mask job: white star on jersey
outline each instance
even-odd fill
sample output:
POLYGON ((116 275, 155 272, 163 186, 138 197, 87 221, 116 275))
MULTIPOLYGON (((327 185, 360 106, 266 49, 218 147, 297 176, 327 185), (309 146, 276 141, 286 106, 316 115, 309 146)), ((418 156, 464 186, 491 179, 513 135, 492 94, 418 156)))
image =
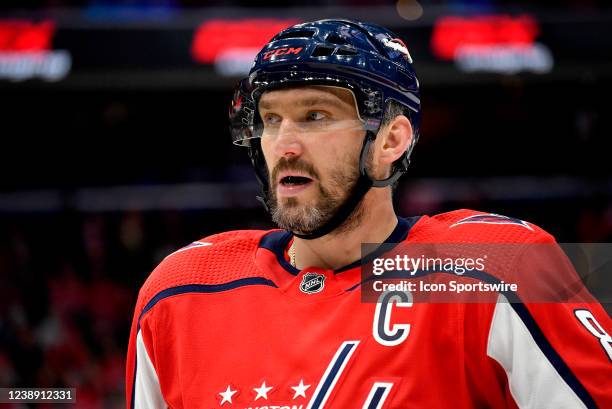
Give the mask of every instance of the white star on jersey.
POLYGON ((226 391, 219 393, 222 397, 222 399, 220 403, 221 405, 225 403, 225 402, 232 403, 232 397, 236 392, 237 394, 237 390, 231 390, 231 386, 229 384, 226 390, 226 391))
POLYGON ((259 388, 253 388, 254 391, 258 393, 254 400, 256 400, 263 397, 263 398, 267 400, 268 399, 267 394, 273 387, 269 386, 271 387, 266 386, 266 384, 264 380, 262 384, 259 388))
POLYGON ((304 385, 303 380, 302 378, 298 386, 293 386, 291 387, 295 392, 293 399, 295 399, 299 396, 306 397, 305 392, 311 385, 304 385))

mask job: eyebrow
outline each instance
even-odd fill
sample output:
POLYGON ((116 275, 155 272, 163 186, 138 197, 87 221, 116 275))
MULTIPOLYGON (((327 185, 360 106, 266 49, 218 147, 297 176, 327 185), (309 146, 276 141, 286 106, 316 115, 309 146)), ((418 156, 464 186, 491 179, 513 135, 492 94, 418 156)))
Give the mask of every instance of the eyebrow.
MULTIPOLYGON (((310 97, 299 99, 296 104, 298 106, 305 107, 309 107, 328 104, 340 108, 345 108, 346 103, 336 97, 328 96, 313 96, 315 97, 310 97)), ((259 109, 272 109, 276 104, 267 101, 262 98, 259 102, 259 109)))

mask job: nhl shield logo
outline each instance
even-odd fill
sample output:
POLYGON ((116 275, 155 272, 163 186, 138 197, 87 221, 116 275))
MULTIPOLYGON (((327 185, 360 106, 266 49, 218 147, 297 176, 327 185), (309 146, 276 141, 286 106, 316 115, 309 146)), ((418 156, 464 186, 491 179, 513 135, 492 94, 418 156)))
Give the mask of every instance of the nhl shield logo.
POLYGON ((305 273, 303 277, 302 281, 300 285, 300 290, 307 294, 312 294, 317 293, 323 290, 325 277, 324 275, 315 273, 305 273))

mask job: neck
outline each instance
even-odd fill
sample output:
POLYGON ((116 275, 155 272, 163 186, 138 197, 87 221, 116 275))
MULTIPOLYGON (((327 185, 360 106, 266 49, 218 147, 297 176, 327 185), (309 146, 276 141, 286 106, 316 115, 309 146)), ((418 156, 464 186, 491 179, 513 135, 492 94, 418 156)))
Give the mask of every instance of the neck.
POLYGON ((300 239, 296 237, 293 244, 295 253, 295 261, 297 269, 301 269, 311 266, 327 269, 338 269, 362 258, 361 249, 361 243, 381 243, 385 241, 397 225, 397 219, 387 189, 380 189, 372 188, 363 199, 361 217, 353 223, 349 229, 338 228, 338 233, 333 232, 317 239, 311 240, 300 239))

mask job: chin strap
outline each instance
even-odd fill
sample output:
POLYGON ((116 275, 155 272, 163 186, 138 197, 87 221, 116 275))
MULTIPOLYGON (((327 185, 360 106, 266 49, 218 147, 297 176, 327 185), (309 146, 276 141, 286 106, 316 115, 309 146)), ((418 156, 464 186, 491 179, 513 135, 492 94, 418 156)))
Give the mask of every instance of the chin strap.
POLYGON ((354 211, 365 195, 373 185, 373 180, 367 174, 366 167, 367 155, 371 144, 374 140, 376 135, 371 131, 367 131, 361 150, 359 163, 360 175, 352 191, 349 196, 330 219, 317 229, 309 233, 304 234, 293 232, 294 235, 302 239, 311 240, 321 237, 331 232, 344 223, 349 216, 354 211))
POLYGON ((256 196, 256 198, 263 206, 268 213, 270 213, 270 207, 269 202, 270 198, 269 189, 269 177, 265 160, 261 147, 259 138, 254 138, 250 140, 249 150, 248 150, 251 161, 254 168, 256 177, 260 186, 261 195, 256 196))
MULTIPOLYGON (((304 234, 293 232, 296 237, 307 240, 311 240, 319 238, 330 233, 344 223, 359 204, 371 187, 385 187, 394 184, 407 169, 409 162, 408 153, 399 161, 399 165, 394 164, 393 171, 388 178, 379 180, 371 178, 368 174, 366 169, 368 153, 371 145, 376 138, 376 134, 372 131, 367 131, 360 153, 359 166, 360 175, 352 191, 349 196, 336 212, 327 222, 317 229, 309 233, 304 234)), ((270 208, 269 201, 270 199, 267 166, 260 147, 259 140, 254 140, 249 151, 249 155, 255 169, 257 178, 261 188, 262 196, 257 196, 257 200, 261 202, 268 212, 270 208)))

